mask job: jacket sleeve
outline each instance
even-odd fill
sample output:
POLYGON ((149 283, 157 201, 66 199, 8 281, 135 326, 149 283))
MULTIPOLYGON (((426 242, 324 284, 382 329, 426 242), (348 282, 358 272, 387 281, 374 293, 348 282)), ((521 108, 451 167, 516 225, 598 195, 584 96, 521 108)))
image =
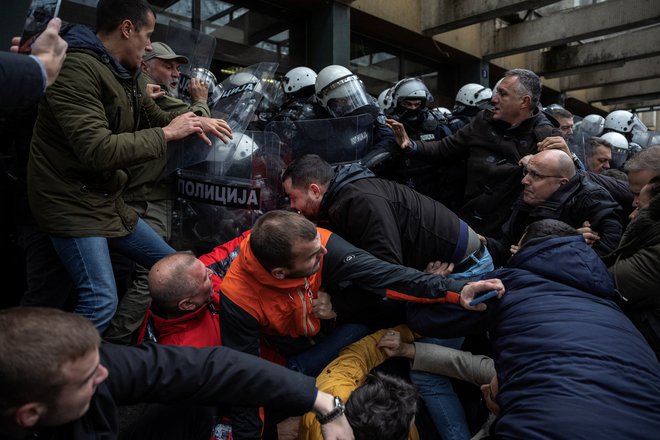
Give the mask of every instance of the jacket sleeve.
MULTIPOLYGON (((317 378, 316 383, 319 390, 338 396, 345 402, 353 391, 364 382, 365 376, 374 368, 381 364, 386 358, 384 352, 378 348, 377 344, 385 334, 387 330, 383 329, 369 335, 343 349, 338 357, 325 367, 322 372, 317 378)), ((322 440, 320 426, 314 414, 310 412, 301 418, 298 440, 322 440)), ((404 325, 394 328, 401 333, 402 340, 409 343, 414 339, 411 331, 404 325)))
POLYGON ((388 212, 392 210, 389 202, 382 196, 353 196, 349 198, 337 200, 329 209, 329 217, 334 230, 347 240, 363 249, 368 249, 372 255, 384 261, 396 264, 403 264, 403 253, 401 247, 401 238, 398 225, 396 222, 397 216, 388 212), (356 222, 356 217, 362 221, 356 222), (351 215, 344 215, 350 211, 351 215))
POLYGON ((42 75, 42 71, 38 62, 31 57, 24 54, 17 54, 6 52, 0 52, 0 82, 3 86, 2 91, 2 107, 0 110, 0 114, 10 114, 29 110, 37 105, 44 92, 45 81, 42 75))
POLYGON ((423 302, 452 302, 457 303, 460 295, 458 294, 466 282, 425 273, 406 267, 385 262, 376 258, 364 250, 359 249, 347 242, 336 234, 332 234, 328 240, 326 247, 328 251, 324 257, 322 277, 324 285, 331 285, 349 281, 370 292, 398 300, 407 300, 423 302))
POLYGON ((462 380, 477 385, 488 384, 495 374, 495 369, 493 360, 487 356, 479 355, 474 355, 469 352, 433 344, 415 342, 415 356, 412 369, 419 370, 447 376, 462 380))
POLYGON ((99 75, 91 65, 73 54, 68 54, 57 81, 47 89, 45 97, 41 105, 48 105, 68 142, 78 159, 92 170, 98 172, 113 171, 160 157, 165 152, 166 146, 163 129, 159 128, 151 128, 134 132, 112 133, 110 118, 120 120, 122 113, 131 110, 119 106, 107 114, 101 99, 104 91, 99 75))
MULTIPOLYGON (((220 313, 221 333, 222 345, 257 357, 261 354, 259 348, 260 338, 259 324, 256 319, 225 296, 221 295, 220 313)), ((236 440, 247 439, 260 439, 263 428, 263 411, 257 406, 234 406, 232 410, 232 428, 233 436, 236 440)))
POLYGON ((417 149, 414 154, 419 156, 436 158, 440 160, 456 160, 467 157, 469 150, 469 139, 472 129, 472 124, 468 124, 451 136, 447 136, 437 141, 415 141, 417 145, 417 149))
POLYGON ((660 259, 660 244, 650 245, 637 250, 630 255, 619 257, 609 269, 614 279, 617 290, 628 300, 622 304, 623 311, 634 310, 652 310, 658 307, 658 286, 660 286, 660 273, 657 266, 660 259))
POLYGON ((226 406, 276 405, 290 409, 294 413, 302 413, 312 408, 317 394, 313 379, 260 359, 224 347, 202 348, 168 346, 149 343, 131 347, 103 344, 101 349, 102 363, 110 370, 107 384, 117 404, 131 404, 141 402, 166 403, 189 403, 199 405, 226 406))
POLYGON ((489 304, 487 310, 482 312, 473 312, 466 310, 459 306, 454 304, 422 304, 410 302, 406 306, 406 321, 412 331, 419 334, 427 337, 446 338, 462 337, 468 335, 482 333, 489 329, 491 317, 496 304, 489 304))
POLYGON ((581 203, 585 205, 581 211, 585 213, 585 220, 589 220, 591 224, 591 229, 598 233, 600 239, 594 244, 593 248, 600 257, 608 255, 616 249, 623 233, 623 227, 620 221, 619 211, 621 209, 605 189, 599 188, 600 191, 587 193, 581 203))

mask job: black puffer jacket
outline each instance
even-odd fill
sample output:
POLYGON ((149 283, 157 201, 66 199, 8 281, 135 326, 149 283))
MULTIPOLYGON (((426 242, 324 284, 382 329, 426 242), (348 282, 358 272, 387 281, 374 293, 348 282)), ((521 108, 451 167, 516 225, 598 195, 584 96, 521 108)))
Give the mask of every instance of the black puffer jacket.
POLYGON ((506 122, 493 120, 491 111, 483 110, 471 122, 453 135, 436 142, 418 141, 417 155, 434 157, 444 161, 454 161, 467 158, 467 179, 464 202, 458 213, 468 224, 480 234, 493 236, 499 234, 501 226, 509 216, 511 206, 522 190, 521 179, 521 171, 518 162, 524 156, 537 153, 537 143, 549 136, 562 135, 542 113, 537 111, 534 115, 516 126, 512 126, 506 122))
POLYGON ((604 256, 612 252, 616 247, 621 237, 623 230, 619 215, 620 207, 603 187, 591 182, 583 172, 578 172, 567 184, 562 186, 547 200, 536 206, 527 205, 521 195, 512 208, 511 216, 502 228, 504 236, 499 240, 488 240, 488 247, 497 267, 504 264, 510 255, 509 248, 512 244, 517 244, 523 234, 526 227, 535 221, 543 219, 555 219, 560 220, 577 229, 581 227, 585 221, 590 221, 591 229, 598 233, 600 239, 594 244, 593 248, 600 256, 604 256))

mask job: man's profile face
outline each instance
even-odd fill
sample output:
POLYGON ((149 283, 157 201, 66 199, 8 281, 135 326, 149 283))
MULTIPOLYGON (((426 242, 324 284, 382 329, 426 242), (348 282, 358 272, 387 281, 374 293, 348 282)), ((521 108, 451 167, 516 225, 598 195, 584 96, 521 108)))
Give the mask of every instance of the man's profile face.
POLYGON ((213 271, 209 269, 199 260, 196 260, 191 266, 188 273, 192 280, 196 290, 190 294, 189 301, 195 306, 195 310, 208 304, 212 301, 214 293, 212 278, 213 271))
POLYGON ((493 120, 501 120, 513 124, 519 122, 523 114, 523 100, 524 96, 519 96, 517 91, 518 81, 518 76, 509 76, 502 79, 497 85, 492 99, 493 109, 493 120))
POLYGON ((610 162, 612 159, 612 153, 611 149, 606 147, 602 145, 598 145, 594 150, 592 155, 585 160, 586 164, 588 170, 597 173, 601 173, 601 172, 610 168, 610 162))
POLYGON ((177 90, 180 74, 179 69, 181 64, 175 60, 165 60, 158 58, 154 58, 145 63, 146 67, 145 72, 159 84, 166 85, 170 92, 177 90))
POLYGON ((522 182, 524 187, 523 194, 523 198, 524 202, 530 205, 535 206, 540 204, 551 197, 559 188, 563 179, 569 180, 560 176, 558 172, 550 164, 531 158, 524 170, 524 175, 522 182))
POLYGON ((150 10, 147 15, 146 23, 142 25, 139 29, 133 23, 131 27, 129 36, 126 40, 122 40, 125 46, 124 55, 121 60, 121 64, 128 69, 133 70, 140 68, 144 53, 148 50, 152 50, 151 43, 151 35, 155 28, 155 16, 150 10))
POLYGON ((560 129, 565 140, 568 141, 572 138, 574 125, 573 118, 568 118, 558 117, 557 119, 560 125, 559 129, 560 129))
POLYGON ((91 400, 97 388, 108 376, 108 371, 100 362, 99 349, 95 349, 80 358, 63 364, 61 368, 62 380, 63 385, 57 398, 52 405, 48 405, 48 411, 39 419, 39 424, 43 426, 60 426, 80 418, 88 411, 91 400))
POLYGON ((292 179, 288 178, 283 183, 283 188, 289 197, 290 199, 290 206, 301 213, 305 217, 313 221, 317 219, 318 217, 322 195, 313 194, 309 188, 304 189, 293 187, 292 183, 292 179))
POLYGON ((298 239, 293 242, 292 247, 293 260, 286 274, 286 278, 302 278, 311 276, 319 270, 322 256, 327 253, 326 249, 322 244, 320 235, 317 233, 316 238, 310 241, 298 239))

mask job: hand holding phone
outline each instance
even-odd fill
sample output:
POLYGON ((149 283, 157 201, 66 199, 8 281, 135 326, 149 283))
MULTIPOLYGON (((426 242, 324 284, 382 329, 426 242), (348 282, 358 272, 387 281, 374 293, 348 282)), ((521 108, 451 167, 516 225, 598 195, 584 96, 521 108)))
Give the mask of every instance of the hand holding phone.
POLYGON ((61 3, 61 0, 32 0, 28 12, 18 50, 21 53, 31 53, 33 45, 35 41, 47 27, 51 19, 58 16, 61 3))
POLYGON ((473 299, 469 304, 470 306, 474 306, 479 304, 487 300, 497 296, 498 293, 497 290, 490 290, 492 291, 487 291, 473 299))

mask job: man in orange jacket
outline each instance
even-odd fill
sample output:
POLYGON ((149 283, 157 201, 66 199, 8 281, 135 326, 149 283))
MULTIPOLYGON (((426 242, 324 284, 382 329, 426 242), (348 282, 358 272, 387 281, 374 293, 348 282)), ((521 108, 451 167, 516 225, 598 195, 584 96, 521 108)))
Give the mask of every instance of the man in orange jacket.
MULTIPOLYGON (((329 296, 322 293, 321 288, 349 281, 364 290, 392 299, 425 302, 450 302, 471 310, 484 310, 485 306, 469 306, 476 293, 496 289, 500 297, 505 292, 500 280, 485 280, 467 285, 465 281, 453 280, 384 262, 353 246, 337 235, 316 226, 302 216, 288 211, 272 211, 263 215, 255 224, 249 237, 241 243, 239 255, 232 264, 221 286, 220 317, 223 345, 259 356, 259 342, 262 337, 287 357, 289 367, 314 376, 346 345, 369 333, 370 329, 364 326, 346 325, 333 328, 335 316, 329 296)), ((257 438, 261 427, 256 408, 234 411, 234 439, 257 438)))

